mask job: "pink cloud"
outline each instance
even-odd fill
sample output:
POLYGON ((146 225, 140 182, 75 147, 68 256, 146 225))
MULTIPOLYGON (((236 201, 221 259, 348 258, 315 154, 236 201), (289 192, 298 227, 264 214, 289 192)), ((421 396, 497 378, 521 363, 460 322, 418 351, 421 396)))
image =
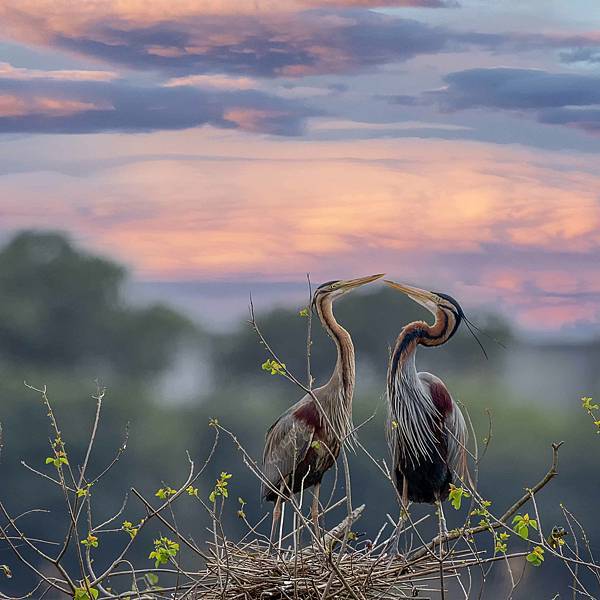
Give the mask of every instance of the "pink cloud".
MULTIPOLYGON (((116 256, 134 268, 138 277, 163 280, 248 277, 275 280, 296 280, 309 270, 317 280, 379 270, 414 283, 454 292, 468 306, 482 304, 509 311, 527 328, 549 327, 593 317, 597 303, 589 294, 600 294, 600 277, 596 267, 600 254, 598 193, 600 178, 592 169, 593 158, 582 155, 565 156, 476 143, 411 140, 312 142, 279 141, 208 129, 125 138, 106 136, 91 149, 80 137, 62 145, 70 169, 89 154, 94 164, 102 165, 103 156, 111 157, 111 166, 97 167, 84 177, 50 174, 13 174, 0 178, 4 230, 25 227, 56 227, 71 230, 90 247, 116 256), (198 148, 210 148, 215 158, 199 156, 198 148), (163 155, 162 159, 143 157, 148 154, 163 155)), ((249 129, 263 114, 231 113, 249 129)))
POLYGON ((107 108, 96 103, 40 96, 27 98, 6 94, 0 96, 0 117, 21 117, 29 115, 46 115, 54 117, 72 115, 81 112, 93 110, 101 110, 107 108))
POLYGON ((9 79, 23 81, 27 81, 37 79, 43 79, 65 81, 108 81, 116 79, 118 75, 111 71, 87 70, 46 70, 22 68, 15 67, 8 63, 4 62, 0 62, 0 79, 9 79))

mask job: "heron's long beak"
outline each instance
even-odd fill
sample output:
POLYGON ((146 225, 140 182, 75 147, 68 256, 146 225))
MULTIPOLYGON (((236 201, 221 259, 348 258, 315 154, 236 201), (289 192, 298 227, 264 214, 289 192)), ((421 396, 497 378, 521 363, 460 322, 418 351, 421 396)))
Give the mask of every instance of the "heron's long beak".
POLYGON ((361 286, 374 281, 384 276, 386 274, 377 274, 356 279, 348 280, 341 282, 341 287, 348 290, 361 286))
POLYGON ((409 296, 414 301, 422 305, 435 314, 435 307, 437 307, 438 299, 432 292, 404 284, 398 283, 388 280, 383 280, 387 285, 409 296))

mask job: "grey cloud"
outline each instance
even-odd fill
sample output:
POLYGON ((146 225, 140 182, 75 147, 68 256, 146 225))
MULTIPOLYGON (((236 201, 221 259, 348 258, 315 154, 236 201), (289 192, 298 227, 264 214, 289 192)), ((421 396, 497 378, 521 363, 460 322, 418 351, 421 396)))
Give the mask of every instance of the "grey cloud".
POLYGON ((441 26, 431 26, 424 23, 359 8, 350 8, 345 10, 315 9, 291 14, 255 15, 206 15, 188 18, 184 21, 167 21, 144 27, 112 19, 90 23, 84 33, 48 33, 49 43, 53 46, 141 70, 158 69, 172 76, 201 73, 223 73, 267 77, 356 72, 390 62, 407 60, 418 55, 452 51, 472 45, 493 48, 506 41, 500 34, 458 33, 441 26))
POLYGON ((307 108, 299 103, 252 90, 228 91, 211 91, 182 86, 173 88, 133 86, 122 81, 106 82, 37 82, 0 79, 0 95, 16 98, 24 107, 18 114, 10 113, 0 116, 0 133, 89 133, 107 131, 145 132, 149 131, 181 129, 210 124, 217 127, 246 129, 281 135, 298 135, 302 133, 305 118, 317 114, 315 110, 307 108), (37 98, 66 104, 66 110, 48 109, 36 102, 37 98), (80 103, 82 108, 69 108, 69 103, 80 103))
POLYGON ((157 21, 149 25, 105 11, 72 28, 53 29, 52 21, 46 22, 39 16, 9 7, 4 9, 3 18, 10 23, 12 18, 19 25, 12 30, 27 38, 27 29, 36 40, 43 38, 45 44, 139 70, 159 70, 171 76, 218 73, 265 77, 359 72, 391 62, 404 61, 419 55, 464 50, 474 47, 490 50, 527 51, 547 48, 563 50, 564 60, 595 60, 598 51, 597 38, 592 35, 561 36, 532 33, 483 33, 475 31, 458 31, 368 9, 378 6, 450 7, 458 4, 453 0, 302 0, 296 4, 306 10, 232 14, 202 14, 201 8, 183 17, 157 21))
POLYGON ((600 47, 580 47, 559 53, 559 56, 562 62, 567 63, 585 62, 587 63, 596 64, 600 63, 600 47))
POLYGON ((568 108, 559 108, 541 111, 538 116, 538 119, 541 123, 565 125, 582 130, 588 133, 600 134, 600 108, 589 109, 589 108, 578 109, 568 108))
POLYGON ((469 109, 481 109, 511 111, 536 119, 539 123, 571 126, 591 134, 597 134, 600 130, 600 77, 563 73, 551 73, 541 70, 501 68, 478 68, 451 73, 444 78, 446 85, 443 89, 427 92, 418 97, 392 96, 388 98, 390 102, 406 105, 427 104, 436 104, 443 111, 451 112, 469 109))
POLYGON ((511 110, 528 109, 537 109, 570 105, 583 106, 600 103, 600 78, 575 74, 549 73, 541 70, 500 68, 480 68, 451 73, 444 78, 448 86, 442 90, 426 93, 448 110, 458 110, 470 108, 498 108, 511 110))

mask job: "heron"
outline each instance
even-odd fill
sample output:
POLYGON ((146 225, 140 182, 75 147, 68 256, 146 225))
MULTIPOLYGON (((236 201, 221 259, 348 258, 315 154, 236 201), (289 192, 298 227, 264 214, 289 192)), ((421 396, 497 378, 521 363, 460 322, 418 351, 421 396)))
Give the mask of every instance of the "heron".
POLYGON ((352 403, 355 381, 355 352, 350 334, 337 322, 333 313, 333 302, 350 291, 381 278, 383 273, 355 279, 330 281, 319 286, 312 296, 311 308, 315 310, 324 329, 337 347, 337 360, 330 378, 324 385, 309 392, 281 415, 269 429, 266 436, 263 458, 263 470, 266 481, 262 487, 262 495, 265 500, 274 502, 271 535, 272 542, 275 527, 281 516, 283 499, 304 489, 314 487, 311 514, 315 535, 319 539, 319 525, 318 518, 320 485, 324 475, 335 463, 344 441, 353 436, 352 403))
POLYGON ((435 318, 433 325, 420 321, 414 321, 404 326, 397 337, 390 356, 387 378, 388 419, 386 425, 386 436, 391 456, 391 476, 402 503, 397 535, 410 502, 435 504, 438 512, 441 544, 442 536, 447 530, 441 502, 448 498, 451 485, 457 476, 463 481, 468 475, 466 446, 468 437, 464 418, 459 407, 440 378, 428 372, 418 372, 415 363, 416 346, 434 347, 442 345, 452 338, 465 316, 460 304, 448 294, 429 291, 386 280, 387 285, 403 293, 429 311, 435 318))

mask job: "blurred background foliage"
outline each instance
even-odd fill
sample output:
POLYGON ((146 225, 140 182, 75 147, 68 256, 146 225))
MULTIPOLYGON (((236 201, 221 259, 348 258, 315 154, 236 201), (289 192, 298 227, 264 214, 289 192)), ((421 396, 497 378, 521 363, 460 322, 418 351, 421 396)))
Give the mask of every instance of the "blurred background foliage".
MULTIPOLYGON (((132 484, 149 496, 165 483, 176 487, 187 475, 186 449, 199 465, 208 453, 215 433, 207 425, 212 416, 238 435, 249 452, 259 460, 266 429, 301 393, 281 377, 266 374, 259 366, 269 356, 246 321, 228 333, 209 333, 202 325, 164 305, 133 303, 126 293, 127 271, 112 261, 86 253, 59 233, 21 232, 0 250, 0 418, 3 433, 0 460, 0 496, 15 515, 31 508, 50 508, 52 517, 35 513, 21 522, 28 534, 51 540, 62 540, 67 522, 59 491, 26 470, 20 461, 46 472, 50 430, 40 398, 23 384, 47 385, 73 465, 82 460, 95 408, 96 379, 108 389, 90 473, 97 474, 112 460, 129 424, 128 447, 109 477, 93 490, 97 520, 115 514, 132 484), (196 377, 195 392, 181 395, 177 384, 190 369, 196 377)), ((540 496, 541 517, 547 528, 560 521, 559 502, 564 502, 585 524, 592 540, 600 540, 600 521, 597 517, 599 440, 579 398, 600 394, 600 341, 579 342, 560 340, 531 343, 513 331, 510 324, 493 313, 470 315, 490 337, 481 337, 489 355, 488 361, 464 326, 444 348, 418 350, 418 368, 435 372, 445 380, 454 397, 465 404, 474 423, 480 447, 488 433, 488 410, 492 416, 492 440, 480 473, 480 490, 499 512, 544 474, 550 461, 550 442, 564 439, 559 476, 540 496), (489 339, 501 340, 506 350, 489 339)), ((380 285, 351 295, 336 303, 336 316, 352 333, 356 348, 358 385, 354 405, 355 424, 371 418, 360 430, 361 441, 378 458, 387 457, 383 435, 385 373, 389 348, 402 326, 410 320, 428 317, 414 303, 380 285)), ((236 516, 238 495, 248 501, 245 510, 251 520, 262 516, 270 508, 260 504, 259 489, 231 442, 224 439, 198 487, 206 497, 222 469, 234 473, 230 483, 231 496, 224 515, 227 533, 234 538, 244 530, 236 516)), ((297 376, 306 378, 306 320, 298 306, 257 314, 265 337, 297 376)), ((366 537, 374 536, 386 513, 397 514, 394 497, 383 478, 361 452, 351 458, 354 504, 367 503, 367 512, 356 529, 366 537)), ((541 570, 530 569, 514 598, 568 591, 570 580, 564 569, 552 569, 550 560, 541 570)), ((335 361, 334 347, 313 319, 312 366, 318 384, 324 382, 335 361)), ((202 540, 207 516, 184 498, 179 505, 180 526, 202 540)), ((107 559, 127 540, 117 532, 99 541, 107 559)), ((29 581, 13 563, 14 580, 1 582, 9 593, 24 589, 29 581)), ((130 499, 123 516, 134 523, 144 515, 139 503, 130 499)), ((146 562, 151 538, 138 540, 136 560, 146 562)), ((449 527, 458 525, 466 515, 447 508, 449 527)), ((0 564, 15 562, 0 540, 0 564)), ((506 583, 500 569, 493 582, 500 593, 506 583)), ((414 509, 416 516, 432 511, 425 506, 414 509)), ((329 518, 334 525, 341 513, 329 518)))

